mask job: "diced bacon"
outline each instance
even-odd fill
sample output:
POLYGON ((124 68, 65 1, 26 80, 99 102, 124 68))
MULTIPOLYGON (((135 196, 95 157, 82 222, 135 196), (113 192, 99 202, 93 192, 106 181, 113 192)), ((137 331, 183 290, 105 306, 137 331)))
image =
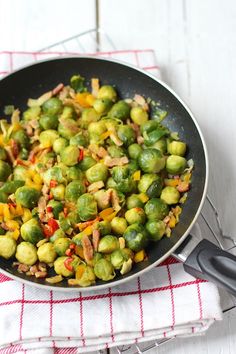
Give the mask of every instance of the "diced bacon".
POLYGON ((182 193, 183 192, 187 192, 189 189, 189 183, 184 181, 182 181, 182 183, 181 181, 177 187, 177 190, 182 193))
POLYGON ((35 277, 38 278, 45 278, 47 276, 47 272, 45 271, 39 271, 35 273, 35 277))
POLYGON ((59 83, 52 91, 52 94, 53 96, 56 95, 63 90, 64 86, 64 84, 63 83, 59 83))
POLYGON ((116 134, 117 133, 112 132, 110 135, 111 140, 116 144, 114 145, 121 146, 123 145, 123 143, 118 137, 116 134))
POLYGON ((64 86, 62 90, 61 90, 59 94, 59 98, 64 104, 64 100, 69 96, 69 86, 64 86))
POLYGON ((139 105, 146 111, 150 110, 149 109, 149 107, 145 99, 141 95, 135 94, 134 99, 135 102, 139 105))
POLYGON ((29 266, 25 264, 19 264, 17 269, 19 273, 25 273, 29 270, 29 266))
POLYGON ((114 189, 112 189, 111 195, 111 199, 112 207, 113 207, 115 211, 119 211, 121 208, 121 206, 119 204, 119 198, 116 190, 114 189))
POLYGON ((137 142, 140 146, 141 145, 144 143, 144 139, 141 135, 137 137, 137 142))
POLYGON ((93 78, 91 79, 92 95, 96 97, 97 97, 100 86, 99 88, 99 79, 97 78, 93 78))
POLYGON ((100 147, 97 154, 99 157, 103 158, 108 155, 108 153, 105 148, 101 147, 100 147))
POLYGON ((11 122, 12 124, 17 123, 19 123, 20 119, 20 111, 19 109, 15 109, 12 114, 11 118, 11 122))
POLYGON ((129 160, 126 156, 118 158, 111 158, 110 156, 106 156, 104 159, 104 164, 109 167, 118 166, 122 166, 128 163, 129 161, 129 160))
POLYGON ((100 231, 98 230, 93 230, 92 239, 93 246, 95 251, 99 250, 98 249, 99 242, 100 238, 100 231))
POLYGON ((102 181, 97 181, 99 182, 95 182, 88 186, 87 190, 90 194, 90 192, 94 192, 102 188, 103 186, 104 188, 104 182, 102 181))
POLYGON ((85 260, 87 262, 91 261, 93 257, 93 248, 89 238, 85 234, 85 237, 84 235, 81 241, 83 249, 85 260))

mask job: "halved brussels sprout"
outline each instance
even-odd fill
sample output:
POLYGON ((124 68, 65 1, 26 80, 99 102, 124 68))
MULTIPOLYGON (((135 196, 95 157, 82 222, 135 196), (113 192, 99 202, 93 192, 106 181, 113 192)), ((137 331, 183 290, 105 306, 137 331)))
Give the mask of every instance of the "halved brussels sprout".
POLYGON ((79 167, 79 165, 75 165, 75 166, 70 167, 65 170, 67 180, 69 181, 78 180, 83 181, 84 179, 84 174, 79 167))
POLYGON ((107 150, 108 154, 113 158, 117 158, 125 156, 126 154, 123 148, 118 146, 112 145, 107 148, 107 150))
POLYGON ((40 262, 49 263, 53 263, 57 256, 57 253, 55 252, 53 244, 49 242, 47 242, 40 246, 37 251, 38 258, 40 262))
POLYGON ((112 118, 114 118, 122 120, 127 120, 125 119, 129 118, 130 110, 131 109, 130 105, 126 102, 122 100, 120 100, 112 106, 111 110, 109 112, 109 116, 112 118))
POLYGON ((96 160, 94 159, 90 156, 85 156, 81 162, 79 162, 78 167, 83 171, 89 170, 88 169, 96 164, 96 160))
POLYGON ((125 261, 127 261, 129 259, 127 253, 120 249, 118 250, 116 250, 111 253, 111 263, 115 269, 121 269, 125 261))
POLYGON ((63 237, 61 238, 56 239, 53 245, 55 252, 60 256, 66 255, 65 254, 66 250, 68 249, 71 243, 71 239, 63 237))
POLYGON ((58 116, 54 115, 43 114, 40 118, 39 121, 40 128, 44 130, 53 129, 57 129, 59 123, 58 116))
POLYGON ((111 226, 112 232, 117 235, 123 235, 127 227, 128 226, 125 218, 121 217, 114 217, 111 222, 111 226))
POLYGON ((60 256, 62 257, 58 257, 54 262, 54 269, 56 273, 65 277, 71 277, 74 273, 74 268, 71 269, 73 270, 69 270, 65 265, 65 264, 68 260, 68 257, 64 256, 60 256))
POLYGON ((126 201, 126 205, 127 209, 138 208, 143 208, 144 204, 141 200, 138 194, 133 194, 127 198, 126 201))
POLYGON ((179 141, 173 141, 169 143, 167 149, 169 154, 174 155, 180 156, 184 156, 186 151, 186 143, 179 141))
POLYGON ((150 192, 148 196, 150 197, 154 197, 154 196, 158 197, 160 195, 162 188, 163 184, 161 179, 158 175, 153 173, 148 173, 150 174, 146 174, 142 175, 140 180, 138 184, 138 191, 139 189, 140 193, 144 193, 148 194, 148 190, 150 192))
POLYGON ((67 139, 61 137, 59 138, 58 138, 54 141, 53 146, 53 150, 56 154, 60 154, 69 144, 67 139))
POLYGON ((90 193, 86 193, 79 197, 77 204, 77 210, 81 219, 81 220, 85 221, 94 219, 97 215, 97 203, 93 195, 89 194, 90 193))
POLYGON ((20 230, 21 232, 21 236, 24 240, 34 244, 38 243, 40 240, 44 238, 43 232, 41 228, 37 219, 35 218, 33 218, 29 220, 22 225, 20 230))
POLYGON ((93 106, 96 112, 100 115, 104 115, 108 113, 112 105, 112 101, 110 99, 106 98, 98 98, 94 101, 93 106))
POLYGON ((138 162, 142 170, 143 171, 147 173, 157 173, 161 171, 165 166, 165 158, 161 152, 159 150, 151 148, 150 148, 143 150, 140 154, 138 158, 138 162))
POLYGON ((125 214, 125 218, 129 224, 139 223, 140 224, 144 224, 146 219, 146 216, 144 210, 142 208, 134 207, 136 208, 129 209, 125 214))
POLYGON ((46 184, 49 185, 52 180, 57 182, 58 183, 65 183, 66 180, 63 174, 65 174, 64 173, 63 169, 58 166, 54 166, 50 168, 45 172, 43 174, 43 179, 46 184))
POLYGON ((136 252, 137 252, 146 247, 148 243, 148 235, 146 229, 140 224, 136 223, 129 226, 128 227, 125 232, 123 238, 124 236, 127 245, 130 249, 136 252))
POLYGON ((94 193, 94 197, 97 203, 99 209, 102 210, 108 208, 110 205, 110 199, 106 190, 102 189, 94 193))
POLYGON ((130 158, 135 160, 138 159, 139 156, 143 149, 142 148, 139 144, 135 143, 133 144, 131 144, 128 148, 128 153, 130 158))
POLYGON ((12 238, 8 236, 0 236, 0 257, 2 257, 6 259, 13 257, 16 251, 16 241, 12 238))
POLYGON ((108 85, 104 85, 99 89, 97 97, 100 99, 105 99, 103 98, 109 99, 114 102, 115 102, 117 98, 117 94, 115 90, 112 86, 108 85))
POLYGON ((43 148, 48 148, 52 147, 55 141, 59 136, 57 131, 52 129, 48 129, 40 133, 39 140, 42 147, 43 148))
POLYGON ((113 266, 112 266, 111 262, 106 259, 102 258, 96 262, 94 268, 94 272, 97 278, 102 279, 100 280, 107 281, 112 280, 115 276, 115 274, 113 266))
POLYGON ((92 122, 96 122, 100 119, 100 115, 98 114, 94 108, 87 108, 83 110, 82 115, 79 121, 81 128, 88 128, 89 126, 92 122))
POLYGON ((26 133, 23 129, 19 129, 21 130, 18 130, 12 133, 11 138, 17 142, 20 146, 22 148, 26 148, 26 150, 29 146, 30 141, 29 138, 26 133))
POLYGON ((12 194, 16 192, 17 189, 23 186, 24 186, 25 182, 21 180, 17 180, 13 181, 9 181, 5 182, 1 188, 0 187, 0 191, 8 194, 12 194))
POLYGON ((164 200, 157 198, 151 198, 146 204, 144 208, 146 214, 149 220, 160 220, 164 219, 164 218, 167 214, 168 216, 169 210, 168 206, 164 200))
POLYGON ((168 186, 163 189, 160 197, 162 201, 163 201, 167 204, 169 204, 169 205, 178 203, 180 198, 180 194, 178 190, 174 187, 170 186, 168 186))
POLYGON ((101 135, 107 131, 106 125, 104 121, 98 121, 100 122, 95 122, 90 124, 88 128, 89 135, 91 144, 98 143, 101 141, 101 135))
POLYGON ((104 220, 99 222, 93 227, 98 230, 99 230, 101 236, 105 236, 110 234, 111 232, 111 226, 110 222, 104 220))
POLYGON ((81 147, 86 147, 88 144, 89 143, 88 138, 85 133, 86 132, 80 132, 74 136, 70 139, 70 145, 73 145, 81 147))
POLYGON ((152 145, 149 147, 154 148, 161 151, 164 155, 166 153, 167 149, 167 139, 164 137, 162 138, 157 141, 152 145))
POLYGON ((59 114, 62 110, 63 106, 62 102, 59 98, 55 97, 53 97, 47 100, 47 101, 43 103, 42 108, 43 112, 49 115, 55 115, 59 114))
POLYGON ((187 163, 186 159, 183 157, 175 155, 172 155, 168 157, 166 161, 166 170, 171 174, 179 174, 183 172, 186 167, 187 163))
POLYGON ((32 243, 28 242, 20 242, 16 249, 16 254, 15 256, 16 258, 19 262, 30 266, 36 263, 38 259, 37 254, 37 249, 32 243))
POLYGON ((26 168, 22 166, 18 165, 14 168, 13 174, 14 178, 14 180, 20 180, 25 181, 25 180, 27 177, 28 173, 26 168))
POLYGON ((76 135, 79 131, 78 122, 73 120, 74 119, 67 118, 69 119, 60 119, 60 121, 58 127, 58 132, 60 135, 62 137, 69 140, 71 138, 76 135))
POLYGON ((80 154, 80 150, 78 147, 69 145, 61 152, 61 159, 62 163, 63 163, 68 166, 72 166, 77 165, 80 154))
POLYGON ((63 110, 60 116, 60 119, 76 119, 77 117, 77 115, 73 107, 71 106, 65 106, 64 105, 63 110))
POLYGON ((97 163, 97 164, 91 167, 86 171, 86 175, 87 179, 90 183, 92 183, 100 181, 106 182, 106 181, 108 177, 108 167, 105 165, 101 163, 97 163))
POLYGON ((50 237, 50 242, 55 242, 57 239, 66 237, 64 232, 63 230, 59 228, 60 229, 58 229, 54 232, 53 236, 50 237))
POLYGON ((135 132, 131 126, 127 125, 120 125, 117 132, 119 139, 123 142, 124 146, 128 147, 130 145, 134 143, 136 138, 135 132))
POLYGON ((65 186, 62 184, 58 184, 60 185, 55 186, 57 187, 51 188, 51 192, 53 196, 54 199, 60 201, 64 200, 65 196, 65 186))
POLYGON ((141 126, 142 125, 148 121, 148 115, 147 111, 145 111, 142 107, 138 106, 136 107, 134 107, 131 109, 130 116, 133 122, 141 126))
POLYGON ((40 114, 41 110, 42 109, 38 106, 34 106, 29 108, 25 111, 24 110, 23 116, 23 120, 28 121, 32 120, 37 119, 40 114))
POLYGON ((145 226, 149 234, 149 238, 154 241, 159 241, 163 236, 164 235, 166 226, 165 223, 161 220, 155 221, 157 220, 149 220, 146 224, 145 226))
POLYGON ((119 243, 118 239, 114 236, 110 235, 105 235, 107 236, 102 237, 99 243, 98 248, 98 252, 108 254, 119 248, 119 243))
POLYGON ((31 209, 35 207, 37 204, 40 196, 40 192, 37 190, 33 188, 25 186, 23 186, 17 189, 15 194, 16 202, 20 204, 24 207, 31 209))
POLYGON ((65 190, 65 199, 72 202, 76 202, 79 197, 80 196, 86 192, 86 188, 84 183, 82 182, 84 181, 75 180, 71 182, 67 185, 67 186, 65 190))
POLYGON ((96 276, 95 276, 93 268, 90 266, 86 265, 85 267, 84 265, 84 270, 82 275, 78 280, 77 278, 78 285, 83 286, 81 287, 86 287, 92 285, 94 283, 95 283, 96 276))

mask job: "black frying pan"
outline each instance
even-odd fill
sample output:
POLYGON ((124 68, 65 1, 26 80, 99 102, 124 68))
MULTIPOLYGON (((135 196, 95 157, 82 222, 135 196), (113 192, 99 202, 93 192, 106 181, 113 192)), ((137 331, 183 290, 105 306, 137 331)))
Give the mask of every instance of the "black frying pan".
MULTIPOLYGON (((191 237, 189 233, 199 214, 205 198, 208 178, 208 165, 206 147, 200 130, 190 111, 185 105, 169 87, 150 75, 129 65, 105 59, 82 57, 74 57, 70 58, 62 58, 41 62, 24 68, 11 74, 0 81, 0 116, 3 116, 3 106, 12 104, 22 110, 26 109, 26 103, 29 97, 36 98, 53 88, 59 83, 68 83, 71 76, 78 73, 86 78, 89 82, 92 77, 98 77, 102 84, 114 84, 122 98, 133 97, 137 93, 160 102, 162 107, 169 113, 164 123, 171 131, 178 132, 181 139, 187 143, 188 147, 187 158, 193 158, 195 166, 192 179, 192 186, 180 217, 180 221, 174 229, 170 238, 165 237, 159 242, 151 245, 148 250, 148 260, 134 265, 132 271, 124 276, 118 276, 113 280, 109 282, 98 281, 94 286, 87 288, 81 288, 81 290, 101 289, 109 286, 118 285, 123 282, 129 280, 160 263, 178 248, 177 253, 181 259, 182 250, 190 254, 186 259, 184 264, 185 270, 195 276, 211 280, 225 287, 236 295, 236 257, 220 249, 206 240, 201 241, 194 249, 191 245, 191 237)), ((34 285, 52 289, 74 291, 78 288, 68 286, 66 280, 53 286, 48 285, 44 280, 20 274, 11 266, 12 260, 7 261, 0 258, 0 270, 11 277, 34 285)))

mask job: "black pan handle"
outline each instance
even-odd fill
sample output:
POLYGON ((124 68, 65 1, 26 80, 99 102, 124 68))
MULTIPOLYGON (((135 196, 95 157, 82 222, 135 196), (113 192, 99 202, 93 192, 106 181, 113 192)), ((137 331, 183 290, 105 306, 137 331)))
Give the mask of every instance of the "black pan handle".
POLYGON ((184 267, 185 271, 197 278, 200 278, 211 281, 220 286, 224 288, 236 296, 236 257, 228 252, 224 251, 211 242, 203 238, 193 250, 187 258, 184 263, 184 267))

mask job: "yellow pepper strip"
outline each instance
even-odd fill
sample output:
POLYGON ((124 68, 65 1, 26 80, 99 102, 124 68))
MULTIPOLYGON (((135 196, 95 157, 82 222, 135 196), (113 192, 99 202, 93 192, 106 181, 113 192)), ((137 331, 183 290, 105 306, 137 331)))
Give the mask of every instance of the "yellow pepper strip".
POLYGON ((123 237, 119 237, 118 242, 119 240, 119 243, 120 249, 124 249, 125 247, 125 239, 123 237))
POLYGON ((12 218, 12 214, 11 216, 8 204, 4 204, 3 207, 3 213, 4 219, 5 221, 13 219, 12 218))
POLYGON ((14 230, 19 229, 20 227, 19 223, 17 221, 13 220, 8 220, 7 222, 6 220, 6 225, 9 229, 14 230))
POLYGON ((91 94, 89 94, 86 98, 86 100, 89 106, 91 107, 93 104, 95 100, 95 97, 91 94))
POLYGON ((170 228, 174 228, 176 224, 176 219, 174 215, 172 215, 170 216, 170 220, 168 224, 168 225, 170 228))
POLYGON ((31 211, 29 209, 25 208, 23 210, 23 214, 22 219, 24 223, 31 219, 32 217, 31 211))
POLYGON ((134 262, 137 263, 142 262, 146 256, 145 251, 143 250, 138 251, 140 252, 135 253, 134 258, 134 262))
POLYGON ((43 183, 43 180, 41 176, 37 173, 35 173, 33 177, 33 180, 35 184, 39 185, 43 183))
POLYGON ((16 216, 16 210, 14 206, 10 204, 9 206, 9 210, 11 214, 11 215, 16 216))
POLYGON ((83 108, 87 108, 91 107, 95 99, 93 95, 91 93, 87 92, 82 92, 84 93, 80 93, 76 94, 75 99, 76 102, 80 104, 83 108))
POLYGON ((0 203, 0 215, 3 215, 3 209, 4 203, 0 203))
POLYGON ((107 139, 110 135, 111 133, 111 131, 108 131, 104 132, 102 135, 101 133, 100 139, 103 140, 107 139))
POLYGON ((118 211, 119 210, 115 211, 111 214, 103 218, 105 222, 106 221, 110 221, 115 217, 118 212, 118 211))
POLYGON ((139 195, 139 199, 144 203, 146 203, 149 199, 149 197, 144 193, 140 193, 139 195))
POLYGON ((61 282, 63 279, 64 278, 60 275, 58 275, 48 278, 45 279, 48 283, 53 284, 61 282))
POLYGON ((81 264, 77 267, 76 272, 76 278, 77 280, 81 279, 85 270, 86 266, 83 264, 81 264))
POLYGON ((16 204, 15 213, 16 216, 20 216, 23 215, 24 211, 21 205, 20 204, 16 204))
POLYGON ((139 170, 137 171, 135 171, 133 175, 133 180, 135 181, 139 181, 141 177, 141 171, 139 170))
POLYGON ((107 208, 101 211, 99 214, 100 217, 105 220, 106 217, 110 215, 114 212, 114 209, 110 207, 111 208, 107 208))
POLYGON ((0 134, 0 146, 4 146, 4 138, 3 134, 0 134))
POLYGON ((37 184, 32 181, 31 178, 26 178, 25 185, 29 187, 35 188, 36 190, 41 191, 42 186, 41 184, 37 184))
POLYGON ((15 230, 13 231, 7 231, 5 235, 10 237, 16 240, 18 239, 20 235, 20 231, 19 230, 15 230))
POLYGON ((85 228, 82 232, 83 234, 88 236, 92 234, 93 230, 92 231, 92 227, 90 224, 89 226, 85 228))
POLYGON ((75 254, 81 258, 84 259, 84 256, 83 247, 79 245, 78 244, 75 248, 75 254))
POLYGON ((178 186, 178 185, 180 181, 180 179, 164 179, 164 182, 165 186, 170 186, 174 187, 178 186))
POLYGON ((188 184, 191 180, 191 173, 188 173, 183 176, 183 181, 188 182, 188 184))

